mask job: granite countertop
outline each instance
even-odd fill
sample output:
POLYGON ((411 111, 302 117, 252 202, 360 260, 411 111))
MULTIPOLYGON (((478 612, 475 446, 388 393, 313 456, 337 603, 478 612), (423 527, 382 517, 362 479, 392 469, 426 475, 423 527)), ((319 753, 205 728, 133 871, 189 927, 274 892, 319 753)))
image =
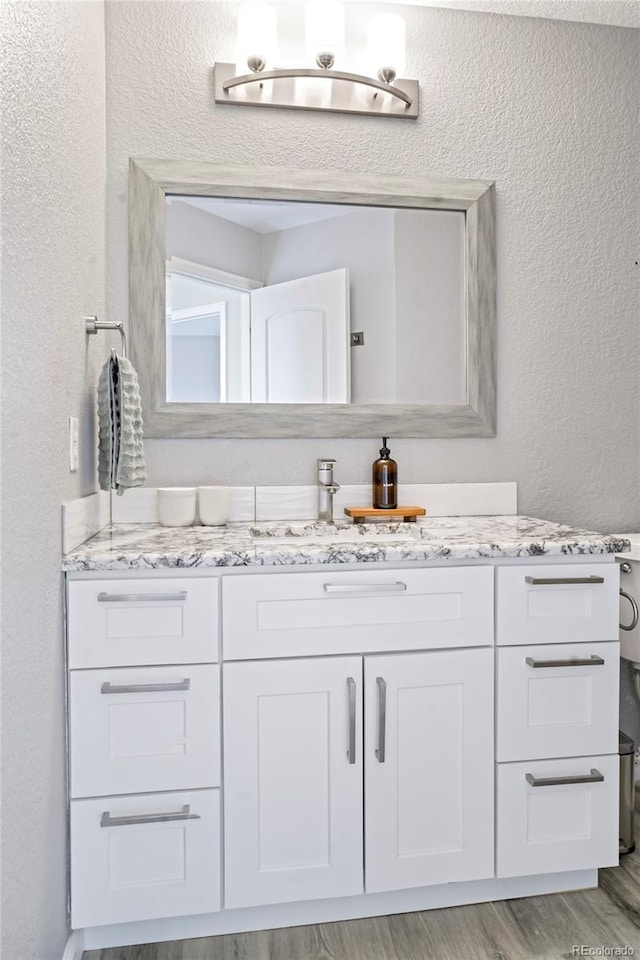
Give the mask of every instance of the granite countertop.
POLYGON ((540 519, 511 515, 501 516, 425 518, 415 523, 356 524, 341 520, 329 528, 312 521, 231 524, 226 527, 205 527, 169 528, 154 524, 121 524, 106 528, 63 558, 62 565, 64 571, 95 571, 278 565, 339 564, 359 562, 414 561, 615 554, 630 551, 630 542, 625 538, 582 530, 540 519))

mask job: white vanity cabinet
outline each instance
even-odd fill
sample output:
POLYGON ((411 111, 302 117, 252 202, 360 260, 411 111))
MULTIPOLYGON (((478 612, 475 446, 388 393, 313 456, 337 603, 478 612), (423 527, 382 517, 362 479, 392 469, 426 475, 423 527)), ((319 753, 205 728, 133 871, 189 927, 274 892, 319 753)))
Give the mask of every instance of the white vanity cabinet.
POLYGON ((598 867, 617 863, 618 566, 584 559, 559 563, 506 561, 319 566, 307 569, 193 571, 174 578, 163 571, 99 579, 80 573, 68 582, 71 883, 71 926, 93 929, 122 924, 118 937, 98 934, 89 945, 143 942, 155 936, 147 921, 166 923, 155 939, 169 939, 426 908, 594 884, 598 867))

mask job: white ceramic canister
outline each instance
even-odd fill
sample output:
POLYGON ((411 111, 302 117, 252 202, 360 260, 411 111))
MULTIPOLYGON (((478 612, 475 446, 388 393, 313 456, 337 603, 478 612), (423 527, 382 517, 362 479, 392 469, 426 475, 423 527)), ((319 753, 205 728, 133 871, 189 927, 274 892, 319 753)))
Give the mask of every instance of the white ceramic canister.
POLYGON ((224 525, 229 521, 230 511, 230 492, 228 486, 203 486, 198 488, 198 497, 200 522, 204 525, 211 526, 224 525))
POLYGON ((157 488, 157 507, 159 523, 164 526, 177 527, 189 526, 194 523, 196 512, 196 488, 176 487, 172 488, 157 488))

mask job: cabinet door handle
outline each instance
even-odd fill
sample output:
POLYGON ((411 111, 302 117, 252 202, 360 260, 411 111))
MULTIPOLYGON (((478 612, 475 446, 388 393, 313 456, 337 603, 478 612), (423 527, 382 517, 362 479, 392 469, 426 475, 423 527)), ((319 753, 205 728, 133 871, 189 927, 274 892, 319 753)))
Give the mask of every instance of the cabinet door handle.
POLYGON ((603 782, 605 778, 597 769, 592 768, 590 774, 586 775, 582 775, 561 777, 538 778, 528 772, 525 776, 526 781, 533 787, 539 787, 588 783, 597 782, 603 782))
POLYGON ((101 687, 101 694, 116 694, 147 693, 190 690, 190 678, 186 678, 181 681, 163 683, 135 684, 125 684, 119 685, 108 682, 103 683, 101 687))
POLYGON ((158 813, 116 817, 112 817, 109 811, 103 812, 101 816, 100 827, 115 827, 129 825, 167 822, 200 819, 200 815, 191 813, 189 804, 183 805, 182 811, 171 813, 158 813))
POLYGON ((349 726, 348 735, 348 743, 347 756, 349 764, 356 764, 356 684, 353 678, 347 677, 348 701, 349 726))
POLYGON ((378 692, 378 746, 375 751, 375 755, 379 763, 385 763, 386 739, 386 695, 387 685, 385 680, 381 677, 377 677, 376 681, 378 692))
POLYGON ((104 592, 100 592, 97 597, 98 602, 121 602, 125 603, 132 602, 184 602, 187 597, 187 591, 180 591, 175 593, 157 594, 146 593, 140 594, 111 594, 104 592))
POLYGON ((532 585, 561 585, 584 584, 601 584, 605 582, 603 577, 594 575, 583 577, 562 577, 552 578, 525 576, 525 582, 532 585))
POLYGON ((326 583, 323 585, 326 593, 398 593, 406 591, 407 585, 402 582, 392 582, 394 583, 356 584, 338 584, 326 583))
POLYGON ((605 664, 605 660, 601 656, 593 655, 587 658, 575 658, 551 660, 537 660, 530 657, 526 657, 526 661, 527 665, 533 668, 575 667, 582 666, 597 666, 605 664))

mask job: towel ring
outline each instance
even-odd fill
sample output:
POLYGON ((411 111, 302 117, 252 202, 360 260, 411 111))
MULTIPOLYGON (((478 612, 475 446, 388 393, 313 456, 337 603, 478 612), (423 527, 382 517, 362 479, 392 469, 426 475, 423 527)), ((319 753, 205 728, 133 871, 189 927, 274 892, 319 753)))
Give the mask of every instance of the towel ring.
POLYGON ((626 625, 620 622, 619 626, 622 631, 630 631, 634 630, 638 623, 639 617, 639 612, 638 605, 634 597, 621 588, 619 589, 620 596, 629 601, 632 611, 632 619, 630 623, 626 625))
POLYGON ((126 358, 126 336, 122 322, 106 321, 99 321, 95 315, 90 317, 84 317, 85 323, 85 330, 87 334, 95 334, 100 330, 118 330, 122 339, 122 356, 126 358))

